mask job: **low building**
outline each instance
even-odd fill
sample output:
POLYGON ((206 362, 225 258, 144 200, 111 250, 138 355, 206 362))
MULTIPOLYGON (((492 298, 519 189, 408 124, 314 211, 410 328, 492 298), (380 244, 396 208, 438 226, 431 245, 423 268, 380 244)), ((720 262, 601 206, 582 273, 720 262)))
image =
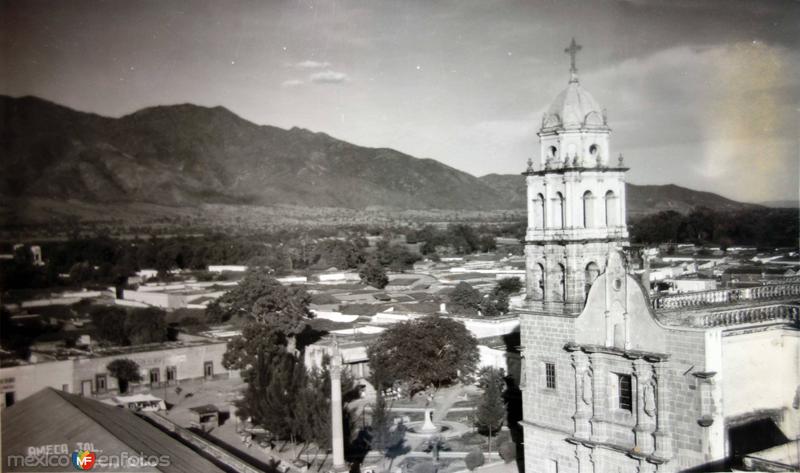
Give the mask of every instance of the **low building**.
POLYGON ((122 296, 122 300, 165 309, 172 310, 184 307, 188 304, 187 298, 185 295, 177 293, 161 292, 134 290, 130 290, 124 289, 122 296))
POLYGON ((230 272, 246 272, 248 268, 246 265, 208 265, 208 271, 217 273, 230 272))
POLYGON ((237 376, 238 372, 227 371, 222 365, 222 358, 228 346, 225 341, 196 340, 189 342, 171 342, 163 344, 128 347, 111 349, 92 355, 75 356, 69 359, 16 365, 0 368, 0 391, 2 395, 0 407, 10 406, 44 388, 49 387, 69 393, 78 393, 86 396, 118 393, 118 381, 107 372, 107 364, 116 359, 130 359, 139 365, 143 383, 129 385, 135 391, 144 391, 169 385, 176 385, 185 380, 237 376))
POLYGON ((673 288, 671 292, 680 293, 698 292, 702 291, 717 290, 717 283, 715 279, 699 278, 678 278, 676 279, 669 279, 664 281, 673 288))
POLYGON ((351 282, 360 281, 360 277, 358 273, 352 272, 325 272, 317 275, 317 280, 321 283, 336 283, 351 282))

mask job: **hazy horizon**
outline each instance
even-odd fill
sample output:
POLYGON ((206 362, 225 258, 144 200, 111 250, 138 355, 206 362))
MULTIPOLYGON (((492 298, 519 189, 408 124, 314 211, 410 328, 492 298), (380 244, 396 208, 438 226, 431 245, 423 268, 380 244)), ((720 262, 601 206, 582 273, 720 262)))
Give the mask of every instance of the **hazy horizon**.
POLYGON ((567 82, 569 59, 562 51, 574 35, 583 48, 577 60, 582 85, 608 110, 613 155, 622 153, 631 169, 628 180, 638 184, 673 184, 719 194, 737 201, 760 202, 797 199, 800 167, 800 3, 789 1, 758 2, 691 1, 513 2, 448 1, 425 3, 338 1, 216 3, 212 1, 108 3, 83 0, 68 3, 2 1, 0 93, 15 96, 32 95, 79 110, 117 117, 150 106, 184 103, 224 107, 252 123, 288 128, 298 126, 362 146, 392 148, 418 158, 430 158, 477 176, 522 172, 527 158, 538 158, 537 132, 542 113, 567 82))

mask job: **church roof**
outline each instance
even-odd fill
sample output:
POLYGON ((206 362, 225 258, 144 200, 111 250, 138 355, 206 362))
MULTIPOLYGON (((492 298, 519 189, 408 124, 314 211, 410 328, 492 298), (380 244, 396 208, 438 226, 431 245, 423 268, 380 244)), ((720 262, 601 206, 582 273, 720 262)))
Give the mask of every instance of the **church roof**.
POLYGON ((108 456, 144 457, 168 455, 169 465, 150 467, 142 467, 140 471, 211 472, 223 472, 220 468, 176 439, 152 425, 129 410, 107 405, 101 402, 50 388, 46 388, 2 411, 2 437, 3 465, 9 465, 9 455, 27 456, 32 446, 64 445, 68 448, 75 448, 78 442, 90 442, 98 452, 108 456))
POLYGON ((569 129, 594 128, 607 128, 604 110, 591 94, 582 87, 576 78, 573 78, 565 89, 556 97, 543 117, 542 132, 569 129))

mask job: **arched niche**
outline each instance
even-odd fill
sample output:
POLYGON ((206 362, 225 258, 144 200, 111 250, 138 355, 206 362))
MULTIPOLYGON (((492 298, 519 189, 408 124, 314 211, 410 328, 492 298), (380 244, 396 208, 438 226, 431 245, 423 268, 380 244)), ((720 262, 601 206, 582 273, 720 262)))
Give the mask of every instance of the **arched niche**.
POLYGON ((585 296, 588 296, 589 291, 592 285, 599 275, 600 273, 600 268, 596 263, 592 261, 587 264, 585 268, 585 275, 584 279, 585 283, 585 296))
POLYGON ((555 300, 560 301, 565 301, 566 293, 566 273, 564 265, 560 264, 556 264, 556 274, 554 275, 556 279, 556 285, 554 288, 556 292, 555 296, 555 300))
POLYGON ((535 229, 542 230, 545 228, 545 197, 541 194, 537 194, 537 195, 533 202, 533 224, 535 229))

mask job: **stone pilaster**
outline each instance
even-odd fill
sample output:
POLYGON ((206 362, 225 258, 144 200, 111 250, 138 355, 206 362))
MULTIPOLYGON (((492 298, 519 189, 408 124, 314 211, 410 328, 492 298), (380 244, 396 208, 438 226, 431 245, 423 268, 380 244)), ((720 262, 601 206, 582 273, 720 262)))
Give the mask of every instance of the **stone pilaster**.
POLYGON ((581 267, 584 248, 582 245, 572 244, 566 246, 566 258, 564 265, 566 270, 565 289, 565 301, 571 303, 582 304, 585 298, 584 293, 584 269, 581 267))
POLYGON ((598 442, 605 442, 607 435, 607 429, 606 422, 608 418, 609 407, 607 402, 606 387, 607 389, 608 367, 606 361, 599 353, 593 353, 589 355, 592 374, 592 416, 590 420, 591 428, 591 440, 598 442))
POLYGON ((652 375, 653 373, 650 363, 642 359, 633 360, 634 374, 636 381, 636 425, 634 429, 636 450, 643 454, 651 454, 655 449, 653 434, 655 430, 655 402, 656 402, 652 375))
POLYGON ((667 405, 667 399, 671 394, 668 388, 668 367, 665 361, 654 364, 656 387, 656 430, 654 434, 655 440, 655 449, 654 456, 667 460, 673 458, 673 453, 671 427, 667 405))
POLYGON ((592 450, 588 447, 584 445, 578 444, 576 447, 576 456, 578 463, 578 473, 594 473, 594 465, 592 459, 592 450))
POLYGON ((576 409, 573 417, 574 421, 574 437, 584 439, 590 439, 592 428, 590 422, 592 415, 592 401, 593 397, 592 388, 592 379, 589 367, 589 360, 587 355, 581 351, 572 352, 573 365, 575 372, 575 397, 576 409))
POLYGON ((565 176, 563 183, 565 188, 564 217, 563 227, 569 229, 573 228, 574 224, 573 219, 573 209, 575 205, 572 188, 573 184, 572 179, 565 176))
POLYGON ((642 458, 638 467, 638 473, 656 473, 656 465, 652 464, 642 458))

